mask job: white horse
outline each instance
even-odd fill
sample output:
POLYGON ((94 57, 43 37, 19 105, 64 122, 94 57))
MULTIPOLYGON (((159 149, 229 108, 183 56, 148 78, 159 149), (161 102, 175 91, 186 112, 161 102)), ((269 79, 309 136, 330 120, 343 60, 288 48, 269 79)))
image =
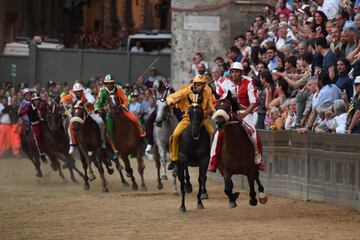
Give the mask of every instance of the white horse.
MULTIPOLYGON (((176 127, 178 123, 177 117, 173 114, 171 107, 167 104, 165 98, 160 98, 162 99, 157 99, 156 104, 156 119, 154 125, 154 137, 155 143, 154 150, 154 154, 158 175, 158 188, 161 189, 163 185, 162 186, 161 180, 167 180, 167 167, 166 167, 169 157, 169 139, 171 135, 176 127)), ((173 172, 173 194, 177 194, 176 178, 176 174, 177 173, 173 172)))

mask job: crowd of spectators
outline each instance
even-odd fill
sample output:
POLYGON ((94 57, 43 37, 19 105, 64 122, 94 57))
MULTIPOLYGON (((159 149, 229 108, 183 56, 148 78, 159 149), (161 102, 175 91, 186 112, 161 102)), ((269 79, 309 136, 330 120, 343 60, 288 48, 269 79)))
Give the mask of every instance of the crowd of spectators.
POLYGON ((230 75, 229 66, 232 62, 241 62, 244 68, 243 74, 251 77, 256 85, 258 94, 258 116, 256 127, 260 129, 285 130, 296 130, 301 133, 311 130, 318 132, 349 133, 360 133, 359 121, 360 117, 360 46, 359 41, 360 19, 360 1, 319 0, 313 1, 294 1, 278 0, 275 9, 270 6, 265 8, 264 15, 257 16, 248 31, 244 32, 233 38, 233 46, 230 46, 225 56, 219 56, 214 59, 215 66, 210 70, 201 53, 196 53, 189 68, 189 74, 206 74, 214 80, 214 89, 222 80, 230 75))

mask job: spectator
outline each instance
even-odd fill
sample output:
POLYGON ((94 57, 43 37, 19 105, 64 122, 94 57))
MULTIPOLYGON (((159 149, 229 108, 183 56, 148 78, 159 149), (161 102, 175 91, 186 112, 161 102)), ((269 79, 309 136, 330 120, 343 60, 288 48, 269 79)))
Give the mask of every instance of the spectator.
POLYGON ((10 113, 11 106, 9 106, 8 101, 6 97, 2 96, 0 100, 1 100, 0 105, 0 137, 1 141, 0 142, 0 157, 5 157, 6 152, 11 149, 11 140, 12 134, 11 121, 9 111, 10 113))
POLYGON ((335 100, 333 107, 334 109, 334 117, 331 115, 325 116, 326 120, 326 124, 330 131, 334 133, 346 133, 347 112, 346 110, 345 103, 343 100, 339 99, 340 100, 335 100))
POLYGON ((236 46, 231 46, 229 50, 228 57, 231 61, 232 62, 241 62, 241 61, 243 58, 243 56, 240 51, 236 46))
POLYGON ((334 81, 336 76, 336 67, 335 69, 336 61, 336 57, 334 53, 330 50, 327 42, 325 38, 317 38, 316 40, 316 44, 317 52, 323 56, 324 57, 322 65, 322 69, 324 72, 324 74, 328 75, 331 81, 334 81))
POLYGON ((278 63, 277 50, 274 46, 270 46, 267 50, 267 60, 268 64, 267 66, 270 71, 276 70, 274 69, 278 67, 278 63))
POLYGON ((206 70, 208 69, 208 64, 205 60, 204 62, 203 56, 200 52, 196 53, 192 60, 193 60, 192 64, 191 64, 188 72, 194 77, 197 75, 199 75, 198 69, 200 64, 202 64, 204 65, 206 70))
POLYGON ((348 98, 349 101, 352 96, 353 96, 353 86, 352 81, 349 77, 348 75, 350 70, 350 61, 344 58, 337 60, 337 69, 338 75, 336 80, 335 83, 341 91, 345 92, 348 98))
POLYGON ((360 86, 360 76, 357 76, 354 81, 355 93, 355 95, 349 107, 348 114, 348 133, 360 133, 360 86))
POLYGON ((155 67, 151 67, 153 68, 150 68, 150 75, 149 77, 145 79, 144 83, 148 88, 152 88, 154 82, 158 80, 161 80, 163 77, 159 75, 157 69, 155 67))
POLYGON ((339 11, 339 0, 316 0, 316 2, 318 5, 317 11, 322 11, 327 17, 327 18, 331 20, 335 18, 336 15, 339 11))
POLYGON ((315 109, 321 105, 328 106, 333 104, 335 100, 339 99, 342 97, 342 93, 340 89, 334 84, 332 84, 332 82, 329 76, 325 71, 320 73, 319 78, 319 84, 321 88, 318 97, 314 103, 314 107, 315 109))
POLYGON ((141 45, 141 41, 137 40, 135 44, 136 45, 131 48, 131 52, 144 52, 144 50, 142 46, 141 45))
POLYGON ((134 91, 131 95, 130 102, 128 108, 130 112, 132 112, 139 120, 141 117, 141 105, 139 101, 138 102, 138 97, 139 97, 138 93, 134 91))

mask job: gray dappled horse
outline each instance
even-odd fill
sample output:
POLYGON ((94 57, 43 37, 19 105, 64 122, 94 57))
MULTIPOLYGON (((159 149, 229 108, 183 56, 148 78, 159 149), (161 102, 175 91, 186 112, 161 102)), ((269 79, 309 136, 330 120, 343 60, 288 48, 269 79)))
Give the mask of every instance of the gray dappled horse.
MULTIPOLYGON (((166 165, 168 161, 169 147, 169 139, 177 125, 178 121, 171 108, 166 102, 165 98, 161 98, 156 100, 156 117, 154 127, 154 139, 155 143, 154 148, 154 153, 157 171, 158 183, 158 189, 162 189, 163 185, 161 180, 167 180, 167 169, 166 165)), ((177 173, 173 172, 173 194, 177 194, 176 179, 176 174, 177 173)))

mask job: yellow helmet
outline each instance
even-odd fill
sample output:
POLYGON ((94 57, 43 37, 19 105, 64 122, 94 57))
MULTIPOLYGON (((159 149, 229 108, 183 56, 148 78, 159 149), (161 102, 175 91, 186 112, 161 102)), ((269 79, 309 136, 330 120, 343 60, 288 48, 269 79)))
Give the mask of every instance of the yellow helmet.
POLYGON ((204 83, 204 84, 208 82, 208 80, 206 76, 202 75, 198 75, 193 79, 193 83, 204 83))

